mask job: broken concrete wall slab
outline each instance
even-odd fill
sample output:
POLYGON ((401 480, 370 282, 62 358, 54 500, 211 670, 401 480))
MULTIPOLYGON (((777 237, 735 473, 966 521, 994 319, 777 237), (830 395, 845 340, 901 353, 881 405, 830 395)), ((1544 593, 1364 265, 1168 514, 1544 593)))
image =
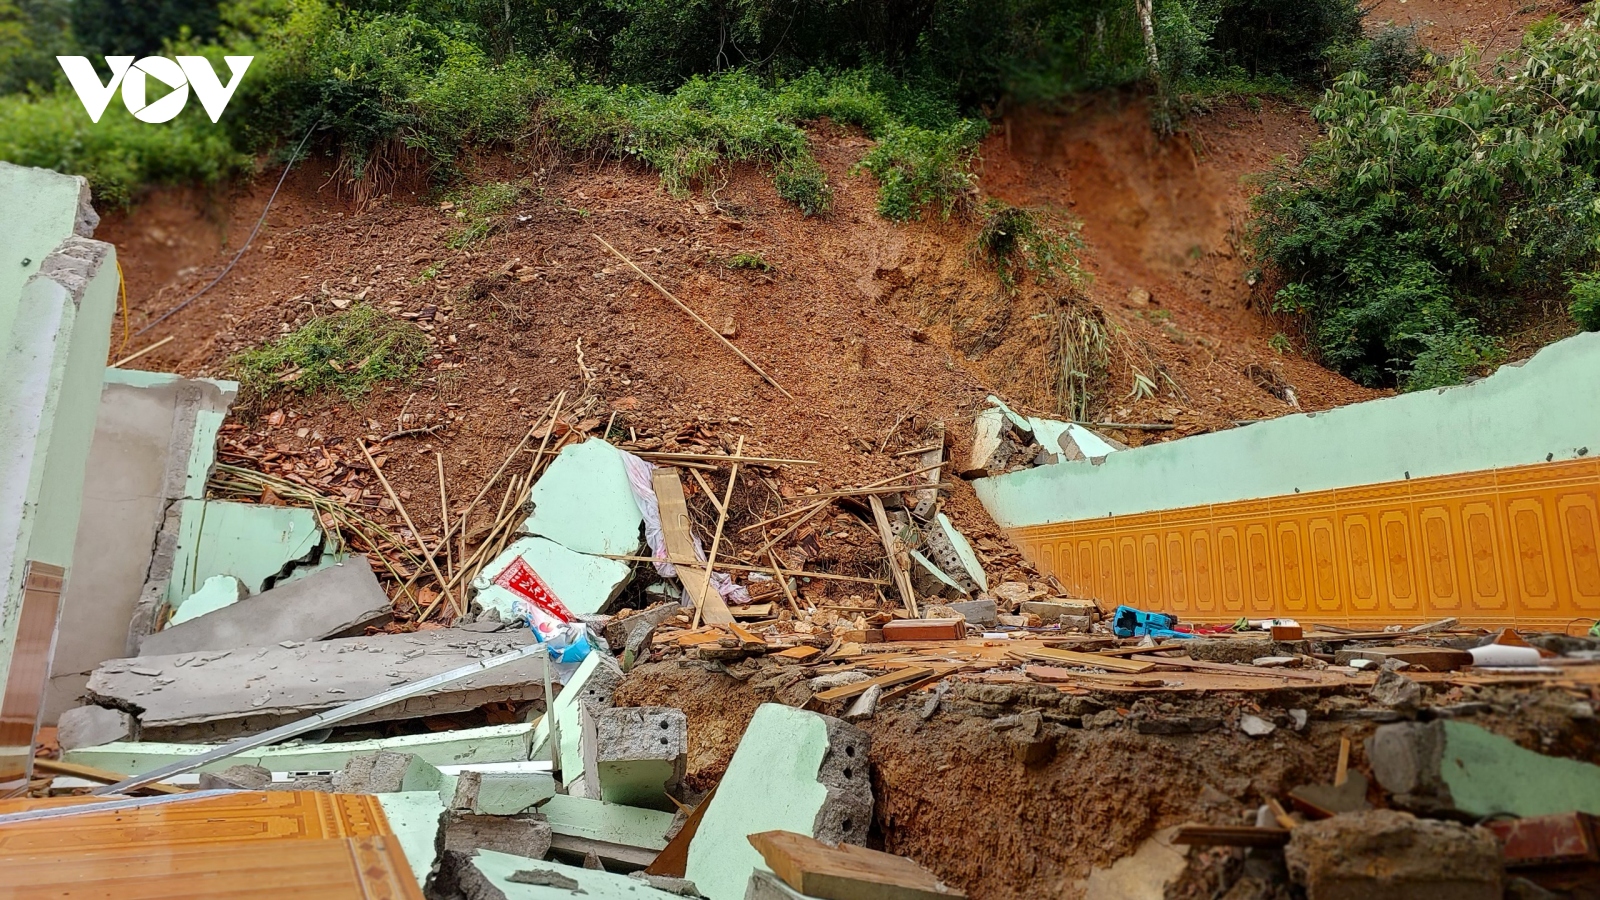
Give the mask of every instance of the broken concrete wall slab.
MULTIPOLYGON (((257 765, 276 772, 326 772, 340 770, 352 756, 390 750, 410 753, 436 767, 525 762, 531 750, 534 725, 519 723, 370 740, 323 743, 289 744, 254 749, 203 766, 199 771, 220 771, 234 765, 257 765)), ((64 761, 121 773, 142 773, 212 750, 210 745, 148 742, 120 742, 65 751, 64 761)))
POLYGON ((564 448, 551 463, 529 494, 533 510, 520 531, 550 539, 574 551, 589 554, 632 555, 638 551, 642 542, 643 517, 634 498, 621 453, 605 441, 594 438, 564 448))
POLYGON ((390 618, 391 605, 365 556, 358 555, 191 620, 170 626, 144 638, 140 645, 140 655, 148 656, 271 645, 286 641, 319 640, 344 634, 390 618))
POLYGON ((532 758, 549 759, 550 722, 555 721, 560 737, 559 755, 563 770, 563 784, 570 784, 582 775, 581 732, 581 712, 584 703, 609 706, 614 691, 624 676, 614 660, 600 652, 592 652, 573 673, 565 685, 560 688, 547 716, 542 718, 536 727, 532 758))
POLYGON ((136 370, 106 369, 84 483, 82 505, 73 553, 75 570, 63 593, 57 644, 44 713, 47 724, 79 700, 90 671, 103 661, 128 655, 128 627, 153 561, 154 548, 169 506, 182 498, 201 498, 212 466, 217 431, 238 390, 235 383, 136 370))
POLYGON ((451 808, 486 815, 514 815, 544 803, 556 794, 555 780, 548 771, 531 771, 523 772, 467 770, 455 775, 446 775, 440 790, 441 799, 451 808))
POLYGON ((436 840, 441 817, 445 808, 437 791, 411 791, 376 795, 378 801, 420 887, 425 884, 437 858, 436 840))
POLYGON ((66 710, 58 717, 57 734, 57 743, 63 751, 95 746, 133 739, 136 732, 136 722, 128 712, 95 706, 81 706, 66 710))
POLYGON ((451 881, 464 900, 571 900, 575 897, 583 897, 587 900, 676 900, 680 896, 657 889, 640 879, 604 871, 482 850, 468 857, 452 857, 453 870, 451 881))
MULTIPOLYGON (((91 677, 86 690, 95 704, 137 711, 143 738, 154 740, 189 741, 217 740, 255 733, 524 646, 535 640, 530 632, 515 631, 489 635, 446 629, 404 634, 330 640, 289 647, 279 646, 114 660, 99 667, 91 677)), ((535 700, 541 697, 546 656, 538 655, 464 678, 368 714, 346 724, 412 718, 472 710, 490 702, 535 700)))
POLYGON ((542 536, 519 539, 487 565, 472 585, 476 593, 475 601, 484 610, 493 609, 503 621, 514 621, 514 604, 526 598, 519 593, 518 560, 532 571, 568 610, 576 615, 597 614, 620 593, 633 574, 629 563, 577 552, 542 536))
POLYGON ((792 831, 828 842, 864 843, 874 807, 868 767, 869 736, 863 731, 837 719, 776 704, 762 704, 752 718, 690 844, 685 874, 710 900, 741 900, 753 870, 764 866, 760 853, 746 840, 749 834, 772 830, 792 831))
POLYGON ((183 614, 184 602, 212 576, 227 575, 237 578, 251 595, 267 590, 292 573, 297 566, 317 564, 322 554, 323 537, 315 510, 307 508, 271 506, 212 500, 183 500, 180 505, 180 524, 171 578, 167 586, 166 601, 173 607, 175 623, 190 617, 183 614))
MULTIPOLYGON (((71 581, 74 561, 74 545, 100 387, 107 358, 118 283, 113 246, 90 239, 96 219, 84 178, 0 163, 0 385, 0 697, 6 698, 5 720, 17 729, 0 742, 8 778, 16 761, 24 765, 40 707, 49 669, 52 643, 48 629, 23 644, 19 639, 25 579, 32 564, 40 579, 71 581), (5 692, 15 666, 17 691, 5 692)), ((52 608, 36 612, 53 623, 59 606, 56 590, 29 592, 52 608)))
POLYGON ((554 835, 552 847, 564 853, 580 856, 592 852, 605 861, 632 867, 647 866, 667 843, 667 834, 674 821, 674 813, 604 802, 600 800, 557 794, 538 808, 550 823, 554 835))
POLYGON ((1522 818, 1576 811, 1600 815, 1600 765, 1539 754, 1471 723, 1437 719, 1427 723, 1405 722, 1380 726, 1368 743, 1368 756, 1379 784, 1391 793, 1395 806, 1425 814, 1453 813, 1475 818, 1508 813, 1522 818))
POLYGON ((989 589, 987 575, 969 542, 944 513, 940 511, 928 526, 930 546, 939 548, 942 552, 933 559, 959 583, 971 582, 980 592, 987 593, 989 589))

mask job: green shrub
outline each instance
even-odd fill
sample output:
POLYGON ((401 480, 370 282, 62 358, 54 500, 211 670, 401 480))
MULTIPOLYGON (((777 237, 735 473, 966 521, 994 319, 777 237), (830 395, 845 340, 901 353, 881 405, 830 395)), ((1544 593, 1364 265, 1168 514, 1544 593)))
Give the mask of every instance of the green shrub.
POLYGON ((351 401, 365 395, 380 381, 410 379, 426 358, 430 344, 419 329, 367 305, 357 305, 343 311, 312 319, 300 328, 260 348, 236 355, 229 364, 244 389, 257 398, 282 390, 308 394, 330 387, 351 401))
POLYGON ((1589 273, 1573 280, 1570 291, 1571 302, 1568 308, 1572 318, 1583 331, 1600 331, 1600 273, 1589 273))
POLYGON ((885 128, 876 145, 859 163, 859 167, 873 175, 880 183, 879 214, 891 220, 902 222, 918 219, 930 205, 944 220, 968 208, 972 202, 976 184, 971 168, 986 127, 982 122, 967 120, 948 130, 938 131, 910 125, 885 128))
POLYGON ((743 269, 770 272, 774 267, 758 254, 747 252, 739 252, 728 258, 725 263, 726 267, 733 269, 743 269))
POLYGON ((1018 270, 1032 271, 1037 282, 1042 284, 1062 277, 1072 284, 1081 284, 1085 278, 1077 253, 1084 247, 1075 223, 1063 221, 1042 211, 1018 207, 991 199, 985 205, 985 216, 972 245, 973 252, 997 273, 1003 285, 1010 290, 1016 286, 1018 270))
POLYGON ((250 157, 236 150, 224 130, 213 125, 198 104, 193 102, 174 120, 158 127, 135 120, 120 101, 113 100, 98 123, 92 123, 75 93, 62 91, 33 98, 18 94, 0 97, 0 158, 18 165, 43 167, 86 176, 91 183, 97 204, 126 206, 140 187, 154 183, 197 182, 211 183, 251 167, 250 157))
POLYGON ((1479 333, 1476 321, 1468 319, 1457 322, 1446 330, 1436 330, 1414 336, 1422 348, 1416 355, 1403 381, 1404 388, 1408 391, 1455 385, 1503 361, 1504 354, 1499 341, 1479 333))
POLYGON ((1495 353, 1474 334, 1491 336, 1514 321, 1519 306, 1566 296, 1565 272, 1595 270, 1600 219, 1600 64, 1600 22, 1592 8, 1583 22, 1566 25, 1550 22, 1531 30, 1519 51, 1489 70, 1472 51, 1433 67, 1416 80, 1402 79, 1380 95, 1363 70, 1341 76, 1313 111, 1324 132, 1302 162, 1271 174, 1257 200, 1252 242, 1261 259, 1276 269, 1284 284, 1274 298, 1277 309, 1309 316, 1314 344, 1325 363, 1368 385, 1432 386, 1493 361, 1495 353))
POLYGON ((1328 56, 1339 46, 1360 41, 1363 10, 1356 0, 1202 0, 1215 24, 1210 30, 1210 49, 1217 68, 1238 68, 1252 77, 1279 75, 1303 82, 1316 82, 1325 75, 1328 56))

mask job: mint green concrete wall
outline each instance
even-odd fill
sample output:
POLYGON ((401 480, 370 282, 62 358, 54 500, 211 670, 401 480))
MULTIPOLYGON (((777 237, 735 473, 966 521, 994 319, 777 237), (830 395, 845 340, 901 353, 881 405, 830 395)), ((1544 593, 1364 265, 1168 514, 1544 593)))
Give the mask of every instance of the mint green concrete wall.
POLYGON ((1472 724, 1448 720, 1444 721, 1445 743, 1439 769, 1456 808, 1478 817, 1508 812, 1522 818, 1576 811, 1600 815, 1600 767, 1576 760, 1547 756, 1523 748, 1510 740, 1472 724))
POLYGON ((117 286, 114 248, 78 235, 77 228, 92 229, 92 213, 83 203, 88 194, 84 180, 47 171, 0 164, 0 590, 0 695, 10 666, 20 608, 22 580, 29 560, 63 566, 70 585, 72 553, 115 304, 117 286))
POLYGON ((0 334, 9 333, 22 285, 38 271, 43 260, 64 238, 73 233, 79 210, 80 198, 86 195, 87 187, 82 179, 42 169, 21 167, 0 161, 0 334))
POLYGON ((1600 333, 1584 333, 1553 344, 1520 366, 1504 366, 1492 376, 1470 385, 1405 394, 1318 413, 1289 416, 1248 426, 1109 454, 1098 466, 1086 461, 1061 463, 974 481, 980 499, 1001 527, 1009 528, 1178 508, 1576 458, 1600 450, 1600 333))
POLYGON ((784 830, 812 836, 817 816, 827 797, 827 788, 816 779, 830 741, 825 720, 816 714, 776 704, 762 704, 752 718, 690 844, 685 874, 710 900, 741 900, 753 869, 765 866, 760 854, 746 839, 751 834, 771 830, 784 830))

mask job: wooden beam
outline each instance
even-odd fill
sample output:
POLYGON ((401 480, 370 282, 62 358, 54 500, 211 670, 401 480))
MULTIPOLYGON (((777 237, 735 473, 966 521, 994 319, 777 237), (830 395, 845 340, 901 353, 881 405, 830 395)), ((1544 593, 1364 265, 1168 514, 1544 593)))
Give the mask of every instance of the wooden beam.
MULTIPOLYGON (((675 560, 695 560, 695 555, 686 502, 679 473, 671 468, 655 468, 652 473, 652 486, 657 496, 664 536, 669 557, 675 560)), ((680 582, 696 608, 698 617, 703 617, 708 624, 726 625, 733 623, 733 617, 719 593, 706 587, 705 571, 699 562, 675 562, 680 582)))
MULTIPOLYGON (((711 581, 718 552, 720 547, 732 494, 738 478, 740 463, 734 462, 725 493, 719 508, 719 513, 712 545, 708 555, 704 576, 702 595, 712 592, 711 581)), ((699 626, 703 610, 701 606, 697 606, 692 623, 693 628, 699 626)), ((740 436, 735 455, 741 455, 744 438, 740 436)), ((729 612, 729 625, 733 621, 729 612)))

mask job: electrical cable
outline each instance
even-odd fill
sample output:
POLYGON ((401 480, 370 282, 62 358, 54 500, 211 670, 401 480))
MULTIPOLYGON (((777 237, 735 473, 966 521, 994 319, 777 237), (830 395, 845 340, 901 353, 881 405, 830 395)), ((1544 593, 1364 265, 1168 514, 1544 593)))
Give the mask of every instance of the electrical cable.
POLYGON ((205 294, 229 274, 239 260, 248 249, 264 224, 270 208, 300 153, 312 134, 321 123, 320 119, 308 130, 291 156, 250 235, 223 271, 204 287, 190 297, 168 310, 135 333, 135 337, 143 335, 205 294))

